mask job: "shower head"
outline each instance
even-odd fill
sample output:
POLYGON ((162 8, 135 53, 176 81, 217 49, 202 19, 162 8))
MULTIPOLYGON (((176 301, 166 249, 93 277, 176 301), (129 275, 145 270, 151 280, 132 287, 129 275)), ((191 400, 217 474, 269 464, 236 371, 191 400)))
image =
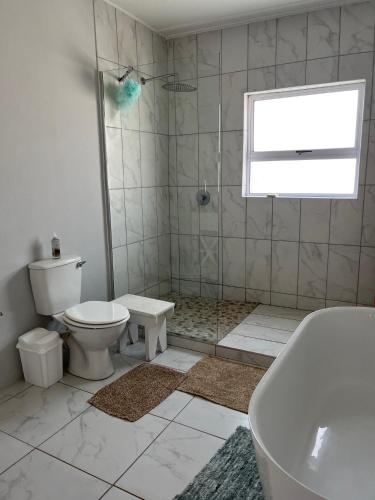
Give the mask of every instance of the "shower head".
POLYGON ((171 82, 165 83, 162 87, 168 91, 177 92, 192 92, 197 90, 197 88, 189 84, 177 81, 173 82, 171 82))

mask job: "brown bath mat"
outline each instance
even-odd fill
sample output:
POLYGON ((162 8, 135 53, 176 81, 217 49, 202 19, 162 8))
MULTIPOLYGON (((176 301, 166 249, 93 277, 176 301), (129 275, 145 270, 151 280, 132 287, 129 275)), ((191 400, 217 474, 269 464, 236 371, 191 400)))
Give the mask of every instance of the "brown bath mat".
POLYGON ((204 358, 189 370, 187 377, 178 388, 178 390, 192 394, 222 405, 242 412, 247 413, 251 395, 264 374, 266 370, 245 364, 216 357, 209 357, 204 358))
POLYGON ((144 363, 98 391, 89 401, 89 403, 108 414, 133 422, 145 415, 159 404, 173 392, 185 378, 186 374, 177 371, 166 367, 153 364, 144 363))

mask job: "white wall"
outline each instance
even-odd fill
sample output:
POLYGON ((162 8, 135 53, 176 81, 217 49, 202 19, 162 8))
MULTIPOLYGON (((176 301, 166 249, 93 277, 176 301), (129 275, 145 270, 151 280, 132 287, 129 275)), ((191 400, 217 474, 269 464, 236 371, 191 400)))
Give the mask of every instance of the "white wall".
POLYGON ((83 272, 83 299, 107 299, 107 271, 105 245, 105 228, 101 179, 98 121, 96 95, 96 70, 93 8, 91 0, 0 0, 0 279, 0 354, 0 387, 8 385, 19 376, 18 354, 15 347, 17 337, 32 327, 41 323, 42 318, 36 315, 26 265, 33 260, 50 255, 50 238, 54 230, 61 236, 63 253, 77 253, 88 260, 83 272))

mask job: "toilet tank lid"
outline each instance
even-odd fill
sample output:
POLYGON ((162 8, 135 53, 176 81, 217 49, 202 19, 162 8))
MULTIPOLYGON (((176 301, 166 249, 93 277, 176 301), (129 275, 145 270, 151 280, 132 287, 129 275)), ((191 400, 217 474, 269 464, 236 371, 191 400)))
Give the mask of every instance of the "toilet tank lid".
POLYGON ((77 262, 81 260, 80 256, 71 255, 67 255, 60 258, 56 259, 49 258, 51 259, 44 259, 34 262, 33 262, 28 265, 29 269, 38 270, 44 270, 53 268, 68 265, 77 262))

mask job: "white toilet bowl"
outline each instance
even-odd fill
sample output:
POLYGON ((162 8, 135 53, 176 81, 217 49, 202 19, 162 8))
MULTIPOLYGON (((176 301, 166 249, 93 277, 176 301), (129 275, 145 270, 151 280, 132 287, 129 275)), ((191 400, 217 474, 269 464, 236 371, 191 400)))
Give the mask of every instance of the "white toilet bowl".
POLYGON ((130 316, 129 311, 125 307, 118 304, 96 301, 92 301, 76 305, 66 310, 62 318, 63 323, 69 328, 70 332, 68 343, 70 350, 70 357, 68 371, 77 376, 91 380, 97 380, 104 379, 113 374, 114 368, 109 351, 109 346, 119 339, 125 328, 130 316))

